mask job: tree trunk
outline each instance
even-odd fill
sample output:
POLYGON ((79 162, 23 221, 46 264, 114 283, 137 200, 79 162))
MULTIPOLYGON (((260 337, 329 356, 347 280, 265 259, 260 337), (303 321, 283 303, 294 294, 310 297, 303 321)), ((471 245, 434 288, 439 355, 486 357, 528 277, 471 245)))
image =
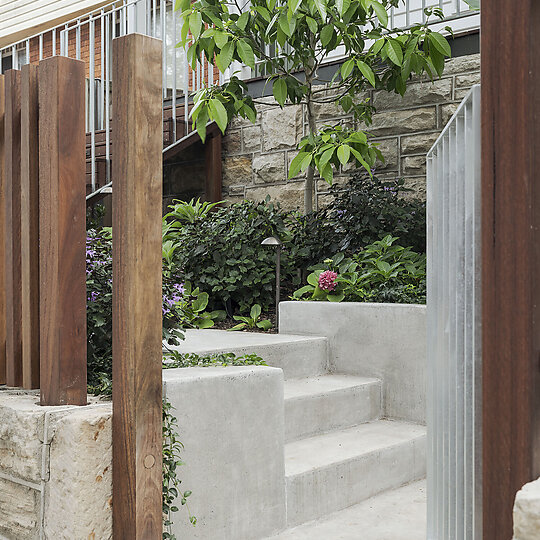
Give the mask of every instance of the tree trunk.
MULTIPOLYGON (((304 214, 307 214, 313 211, 314 187, 314 175, 315 171, 314 167, 310 165, 307 170, 304 193, 304 214)), ((312 108, 311 95, 308 93, 307 104, 307 110, 309 133, 315 135, 317 131, 315 119, 312 108)))

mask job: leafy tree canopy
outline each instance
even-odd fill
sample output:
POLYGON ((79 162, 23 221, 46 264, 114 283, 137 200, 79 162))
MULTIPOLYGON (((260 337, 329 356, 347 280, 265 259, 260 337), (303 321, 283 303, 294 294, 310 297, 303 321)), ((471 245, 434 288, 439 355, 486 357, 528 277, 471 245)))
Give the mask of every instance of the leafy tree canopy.
MULTIPOLYGON (((183 22, 180 46, 188 46, 188 60, 192 68, 204 57, 223 73, 236 61, 266 73, 266 84, 271 86, 277 105, 305 104, 310 132, 299 144, 299 152, 291 164, 289 177, 294 177, 307 169, 305 211, 311 211, 314 170, 328 182, 332 182, 334 168, 352 162, 370 173, 377 159, 383 158, 376 144, 370 141, 368 131, 374 109, 364 90, 379 89, 404 94, 410 76, 426 74, 432 79, 443 74, 445 60, 451 53, 449 44, 443 35, 430 29, 428 24, 433 16, 443 18, 440 10, 433 8, 426 9, 427 21, 404 30, 389 27, 389 10, 398 5, 400 0, 253 0, 245 3, 241 0, 176 0, 176 8, 182 12, 183 22), (363 130, 346 129, 341 126, 327 126, 319 130, 315 121, 314 104, 338 103, 345 113, 352 113, 363 130), (331 54, 341 53, 346 59, 330 81, 322 77, 320 68, 331 54)), ((255 122, 257 100, 248 95, 246 84, 234 75, 221 86, 204 87, 195 95, 192 117, 196 128, 204 141, 207 121, 214 120, 223 132, 233 117, 240 116, 255 122)))

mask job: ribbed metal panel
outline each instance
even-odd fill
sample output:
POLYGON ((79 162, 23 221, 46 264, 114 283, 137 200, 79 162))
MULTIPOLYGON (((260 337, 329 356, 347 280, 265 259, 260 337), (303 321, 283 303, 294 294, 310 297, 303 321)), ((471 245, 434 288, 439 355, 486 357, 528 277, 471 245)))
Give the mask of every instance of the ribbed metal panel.
POLYGON ((481 394, 480 281, 480 86, 476 85, 467 95, 427 155, 428 283, 427 313, 428 318, 428 540, 481 540, 481 394))

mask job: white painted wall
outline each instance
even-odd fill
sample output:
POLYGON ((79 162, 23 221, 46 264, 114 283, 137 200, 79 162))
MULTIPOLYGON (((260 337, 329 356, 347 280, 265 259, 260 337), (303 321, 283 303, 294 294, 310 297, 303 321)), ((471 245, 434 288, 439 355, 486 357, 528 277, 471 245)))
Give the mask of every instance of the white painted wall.
POLYGON ((0 0, 0 48, 72 19, 93 9, 109 2, 101 0, 0 0))

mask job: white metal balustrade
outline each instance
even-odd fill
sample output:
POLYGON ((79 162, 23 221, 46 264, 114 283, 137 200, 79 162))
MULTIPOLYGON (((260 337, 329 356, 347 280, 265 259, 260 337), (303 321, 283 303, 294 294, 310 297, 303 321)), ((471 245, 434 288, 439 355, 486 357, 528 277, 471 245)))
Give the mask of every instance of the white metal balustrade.
POLYGON ((480 86, 476 85, 467 95, 427 156, 428 238, 428 292, 427 301, 428 337, 428 540, 482 540, 481 505, 481 390, 480 277, 480 86))
POLYGON ((214 71, 205 59, 193 71, 188 68, 187 50, 175 46, 180 38, 180 18, 178 12, 174 11, 172 0, 117 0, 97 10, 0 50, 0 73, 11 68, 18 69, 24 64, 42 59, 49 56, 61 55, 84 60, 87 66, 86 125, 90 140, 89 150, 90 154, 92 192, 97 191, 96 178, 97 157, 96 152, 96 131, 105 141, 98 141, 105 146, 104 156, 107 184, 111 179, 111 149, 110 134, 112 107, 112 39, 132 32, 136 32, 162 39, 163 54, 162 58, 163 78, 162 83, 164 104, 171 107, 172 125, 172 142, 177 141, 177 105, 184 104, 184 123, 186 134, 190 129, 188 118, 188 102, 190 94, 205 85, 215 84, 214 71))
MULTIPOLYGON (((260 72, 257 65, 255 72, 235 62, 224 76, 217 74, 204 57, 193 71, 188 67, 187 50, 175 47, 180 38, 180 14, 174 11, 172 0, 115 0, 109 4, 77 18, 13 44, 0 50, 0 72, 51 56, 60 55, 86 60, 87 68, 86 123, 90 140, 89 155, 92 192, 97 191, 96 170, 99 162, 105 162, 107 184, 111 179, 111 148, 110 139, 112 91, 111 72, 112 40, 127 33, 136 32, 162 39, 163 55, 163 76, 162 85, 164 102, 171 107, 172 119, 172 142, 177 141, 177 105, 184 104, 184 135, 190 131, 188 104, 190 94, 204 86, 220 82, 234 73, 247 80, 260 72), (103 155, 97 156, 98 142, 100 150, 104 147, 103 155)), ((442 9, 448 22, 457 31, 479 27, 479 16, 477 12, 471 12, 462 0, 404 0, 400 7, 391 9, 390 23, 391 27, 405 27, 425 20, 424 8, 434 6, 442 9)), ((339 59, 344 53, 338 49, 329 60, 339 59)))

